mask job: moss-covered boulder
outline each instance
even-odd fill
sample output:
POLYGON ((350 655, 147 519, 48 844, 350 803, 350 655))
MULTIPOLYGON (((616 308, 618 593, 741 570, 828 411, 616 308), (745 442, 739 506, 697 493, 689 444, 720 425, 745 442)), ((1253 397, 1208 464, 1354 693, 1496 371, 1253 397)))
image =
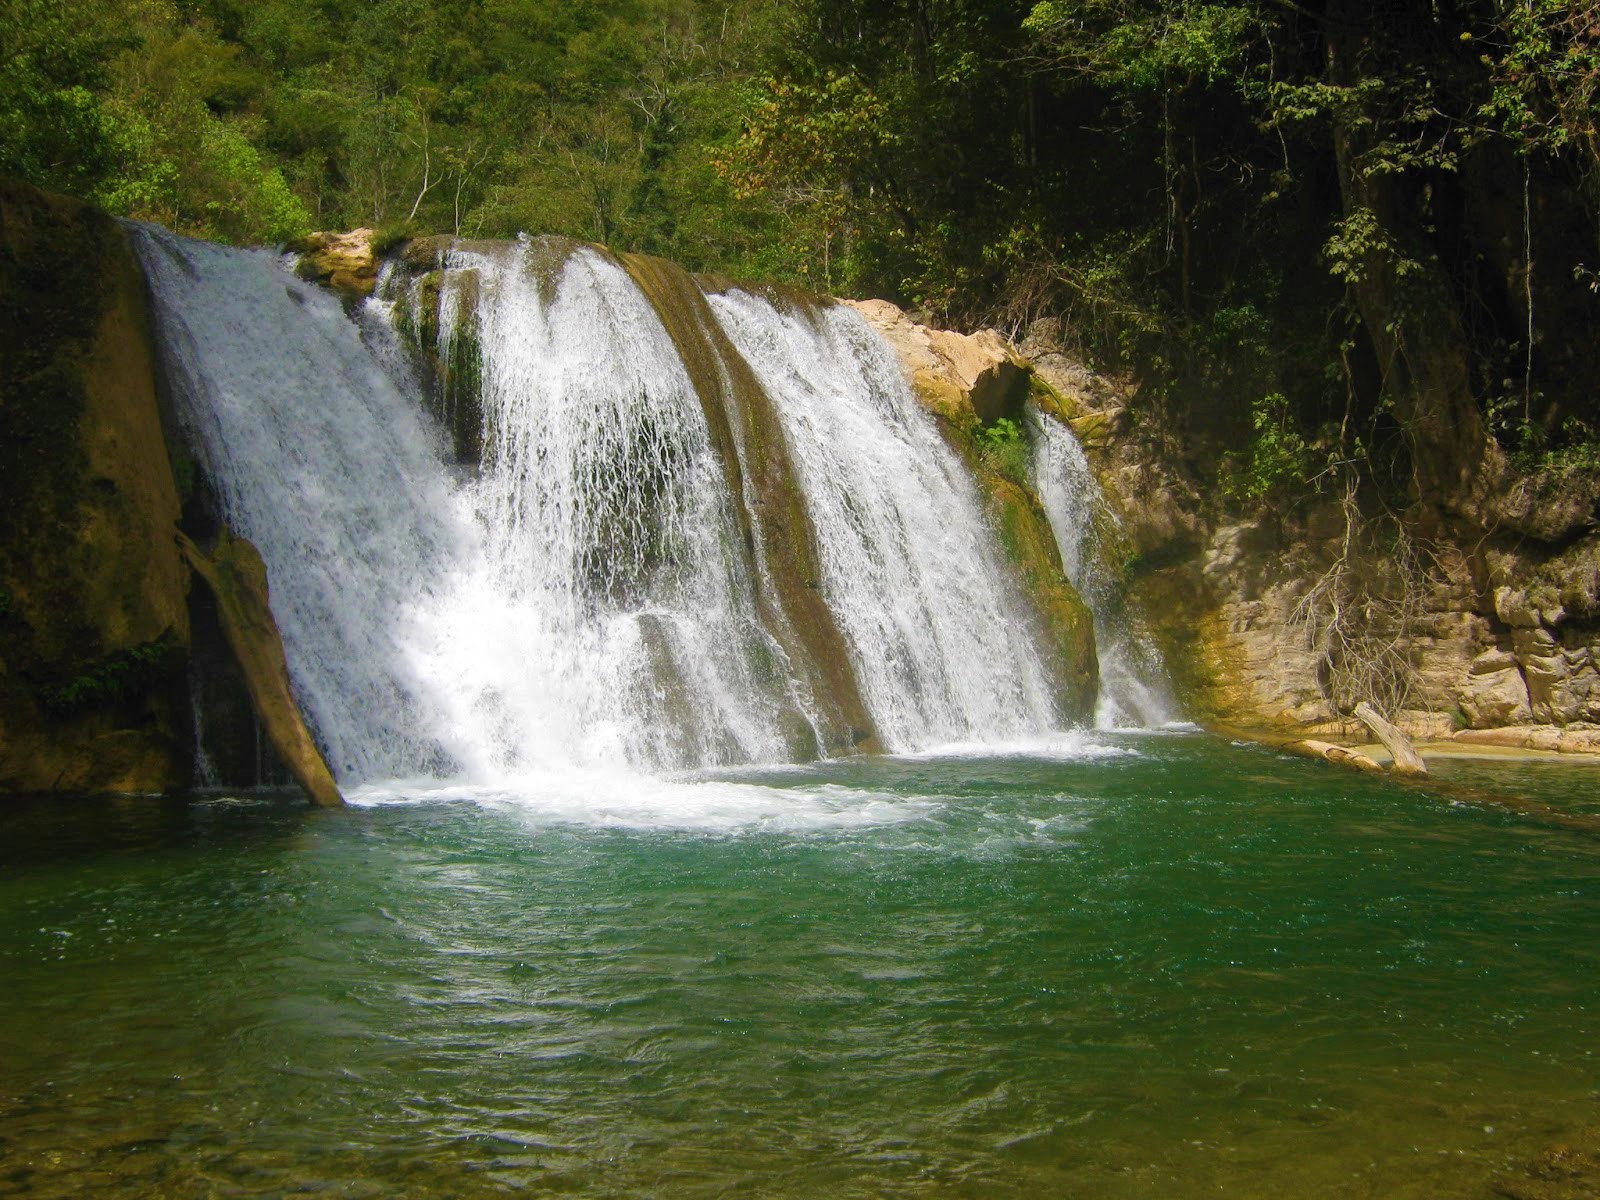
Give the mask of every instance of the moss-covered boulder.
POLYGON ((191 762, 183 671, 189 634, 185 571, 171 537, 181 507, 163 433, 143 278, 116 222, 89 206, 14 183, 0 183, 0 792, 155 792, 185 785, 191 762))
POLYGON ((328 232, 312 233, 290 244, 287 249, 299 256, 296 272, 304 279, 330 287, 350 304, 370 296, 377 282, 381 260, 374 230, 366 227, 344 233, 328 232))
POLYGON ((1099 687, 1099 673, 1092 614, 1065 575, 1055 537, 1045 513, 1037 498, 1017 481, 985 469, 979 473, 992 522, 1000 542, 1038 616, 1057 683, 1057 702, 1062 715, 1073 722, 1087 723, 1093 719, 1099 687))

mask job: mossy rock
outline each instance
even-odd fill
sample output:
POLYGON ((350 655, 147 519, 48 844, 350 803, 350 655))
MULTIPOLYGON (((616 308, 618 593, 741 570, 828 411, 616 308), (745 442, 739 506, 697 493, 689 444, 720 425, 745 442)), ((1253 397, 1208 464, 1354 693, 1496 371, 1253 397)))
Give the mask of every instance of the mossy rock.
POLYGON ((1155 570, 1140 576, 1135 608, 1141 625, 1155 640, 1181 711, 1204 725, 1219 722, 1255 726, 1273 723, 1273 718, 1261 712, 1224 618, 1194 564, 1187 564, 1155 570))
POLYGON ((1057 390, 1036 371, 1030 369, 1028 376, 1028 399, 1042 412, 1067 425, 1085 411, 1077 401, 1057 390))
POLYGON ((210 551, 203 551, 187 537, 178 537, 185 561, 213 595, 222 630, 242 674, 256 714, 275 750, 314 804, 325 807, 340 807, 344 801, 293 697, 281 637, 270 608, 266 567, 253 543, 234 536, 224 527, 210 551))

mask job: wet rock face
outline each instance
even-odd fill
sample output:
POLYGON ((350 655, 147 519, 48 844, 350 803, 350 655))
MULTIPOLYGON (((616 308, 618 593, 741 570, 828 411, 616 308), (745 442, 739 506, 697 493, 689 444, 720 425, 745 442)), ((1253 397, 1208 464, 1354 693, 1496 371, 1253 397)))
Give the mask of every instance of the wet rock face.
POLYGON ((313 803, 326 808, 342 806, 342 797, 292 695, 282 641, 270 608, 265 565, 254 545, 224 529, 208 553, 184 536, 178 543, 186 562, 215 598, 222 629, 243 676, 256 715, 282 760, 313 803))
POLYGON ((1092 722, 1099 689, 1099 666, 1091 612, 1064 574, 1058 549, 1046 516, 1037 499, 1017 482, 982 471, 979 480, 985 491, 992 522, 1042 626, 1041 642, 1052 659, 1052 675, 1057 684, 1057 708, 1065 719, 1082 725, 1092 722))

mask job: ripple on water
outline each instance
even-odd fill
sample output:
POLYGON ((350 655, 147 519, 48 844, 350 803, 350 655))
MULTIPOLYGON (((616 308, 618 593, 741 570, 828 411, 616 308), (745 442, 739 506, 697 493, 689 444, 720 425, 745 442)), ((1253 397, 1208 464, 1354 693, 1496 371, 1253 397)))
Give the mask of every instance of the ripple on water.
POLYGON ((0 1190, 36 1196, 278 1194, 477 1196, 524 1190, 597 1196, 704 1195, 1482 1196, 1496 1174, 1599 1115, 1600 951, 1600 848, 1575 834, 1198 738, 1099 735, 1117 757, 927 757, 742 770, 713 778, 540 780, 536 786, 368 788, 352 813, 313 813, 279 800, 158 807, 84 805, 0 817, 0 1190))

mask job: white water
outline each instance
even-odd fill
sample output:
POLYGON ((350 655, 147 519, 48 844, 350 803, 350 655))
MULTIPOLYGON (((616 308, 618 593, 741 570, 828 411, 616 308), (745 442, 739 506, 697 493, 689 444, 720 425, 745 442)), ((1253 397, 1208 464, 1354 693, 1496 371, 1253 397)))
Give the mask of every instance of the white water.
POLYGON ((528 245, 463 262, 482 276, 477 330, 484 350, 485 467, 475 480, 454 467, 385 325, 382 301, 353 323, 327 292, 296 280, 268 253, 236 251, 141 228, 137 233, 184 417, 230 525, 262 550, 295 690, 342 784, 401 777, 490 782, 528 773, 600 766, 651 769, 786 759, 792 751, 783 731, 806 725, 789 693, 785 662, 757 623, 726 486, 691 385, 655 312, 619 267, 588 251, 567 262, 546 304, 528 245))
POLYGON ((982 516, 975 484, 911 393, 892 352, 855 311, 843 306, 783 313, 761 297, 735 291, 709 297, 718 320, 773 398, 819 545, 823 592, 848 643, 863 697, 886 749, 911 752, 946 743, 1012 741, 1057 725, 1050 685, 982 516))
POLYGON ((1100 671, 1100 686, 1096 709, 1096 725, 1101 728, 1153 728, 1176 720, 1177 716, 1157 650, 1137 636, 1104 558, 1095 523, 1115 521, 1078 441, 1070 429, 1030 408, 1029 423, 1034 443, 1032 467, 1036 488, 1053 530, 1067 576, 1090 609, 1093 617, 1100 671))
POLYGON ((328 292, 292 278, 271 253, 233 250, 138 226, 134 235, 152 290, 167 365, 182 414, 230 525, 257 545, 268 568, 272 605, 283 639, 296 694, 341 781, 404 774, 451 774, 459 767, 438 736, 439 714, 414 666, 420 617, 436 599, 436 588, 473 555, 474 530, 456 519, 436 437, 413 399, 403 394, 363 346, 359 331, 328 292))
POLYGON ((440 636, 425 670, 460 738, 481 737, 495 772, 566 763, 678 767, 784 759, 792 752, 782 732, 784 708, 794 709, 781 654, 760 627, 727 485, 692 384, 657 314, 621 267, 590 250, 579 250, 560 269, 548 304, 539 294, 549 255, 520 243, 489 251, 452 253, 451 268, 477 271, 481 283, 476 329, 483 352, 484 469, 463 497, 484 532, 482 568, 459 581, 436 616, 440 636))
MULTIPOLYGON (((475 311, 449 308, 440 338, 470 335, 479 340, 482 380, 483 465, 475 474, 452 464, 444 435, 425 413, 421 384, 392 333, 392 307, 412 298, 370 302, 353 322, 324 290, 297 281, 274 256, 185 240, 158 230, 134 232, 152 286, 169 376, 225 518, 264 555, 293 685, 337 777, 377 800, 395 791, 479 797, 515 792, 569 810, 619 794, 616 773, 783 761, 812 752, 817 721, 755 606, 750 553, 698 397, 658 314, 622 268, 596 251, 564 256, 537 242, 452 252, 447 270, 476 275, 475 311)), ((818 537, 823 587, 852 653, 864 700, 890 750, 1033 744, 1057 724, 1050 687, 981 515, 976 487, 910 394, 890 351, 848 308, 796 314, 740 292, 711 298, 725 328, 773 396, 818 537)), ((591 817, 693 823, 679 787, 639 786, 626 816, 598 804, 591 817)), ((766 822, 772 797, 703 793, 713 822, 766 822)))

